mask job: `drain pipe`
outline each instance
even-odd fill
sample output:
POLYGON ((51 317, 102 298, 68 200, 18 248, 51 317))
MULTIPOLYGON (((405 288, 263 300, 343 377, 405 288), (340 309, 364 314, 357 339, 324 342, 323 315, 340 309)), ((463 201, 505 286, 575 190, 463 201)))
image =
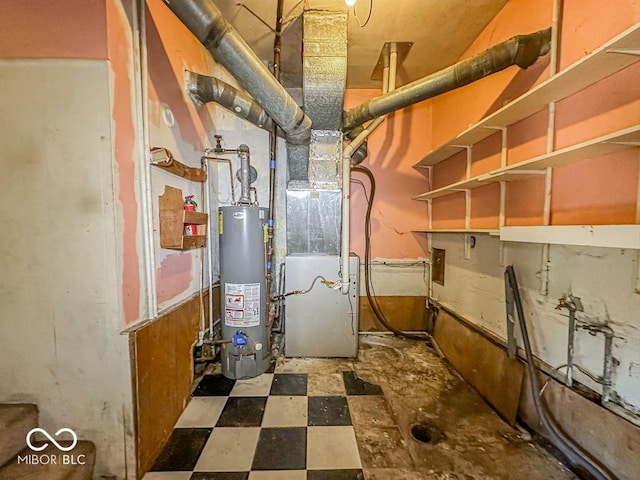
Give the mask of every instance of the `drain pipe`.
POLYGON ((582 470, 593 478, 599 480, 612 480, 617 478, 603 466, 599 464, 563 433, 559 430, 548 416, 541 397, 537 374, 529 337, 514 267, 510 265, 506 267, 504 275, 506 288, 511 289, 515 302, 516 310, 523 342, 527 361, 528 373, 534 405, 538 416, 553 445, 570 461, 573 466, 582 470))
MULTIPOLYGON (((342 213, 341 276, 341 293, 348 294, 350 286, 350 260, 349 256, 350 236, 350 180, 352 161, 352 156, 357 152, 361 152, 361 146, 366 147, 366 142, 371 133, 385 120, 386 115, 374 119, 366 128, 361 128, 360 132, 343 151, 342 156, 342 213)), ((391 89, 395 88, 396 78, 396 69, 397 55, 396 44, 393 42, 389 56, 385 56, 385 64, 383 70, 383 93, 387 93, 391 89)), ((363 156, 358 163, 359 163, 365 158, 363 156)))
POLYGON ((307 145, 310 139, 311 121, 246 43, 238 33, 224 17, 212 0, 162 0, 168 7, 225 68, 232 74, 283 131, 288 142, 293 145, 307 145))
POLYGON ((525 69, 532 65, 538 57, 547 53, 550 48, 551 28, 527 35, 519 35, 499 44, 472 58, 463 61, 401 87, 394 91, 372 99, 359 106, 345 112, 343 129, 347 131, 357 127, 367 121, 468 84, 502 70, 510 66, 515 65, 525 69))
POLYGON ((378 117, 366 127, 362 131, 343 151, 342 156, 342 234, 341 257, 341 290, 343 294, 348 294, 350 285, 349 251, 350 239, 350 189, 351 157, 356 151, 366 140, 373 131, 385 120, 386 116, 378 117))

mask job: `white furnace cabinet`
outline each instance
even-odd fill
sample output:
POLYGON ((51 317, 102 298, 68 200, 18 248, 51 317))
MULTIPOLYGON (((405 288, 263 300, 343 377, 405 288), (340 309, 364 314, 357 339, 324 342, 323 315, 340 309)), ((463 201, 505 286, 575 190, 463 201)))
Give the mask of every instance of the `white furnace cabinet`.
MULTIPOLYGON (((318 281, 308 294, 288 296, 286 300, 285 317, 285 355, 289 357, 357 357, 358 351, 359 309, 359 257, 350 256, 350 287, 348 295, 330 288, 318 281)), ((340 256, 296 256, 286 256, 285 271, 285 292, 308 289, 318 275, 329 281, 339 281, 340 256)))

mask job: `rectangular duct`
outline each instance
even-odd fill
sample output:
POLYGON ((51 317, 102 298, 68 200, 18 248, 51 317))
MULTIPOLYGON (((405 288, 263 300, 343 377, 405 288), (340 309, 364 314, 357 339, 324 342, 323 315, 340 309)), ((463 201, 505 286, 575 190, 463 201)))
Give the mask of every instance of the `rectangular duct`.
POLYGON ((308 171, 310 187, 314 189, 340 189, 342 178, 342 132, 338 130, 312 130, 309 152, 309 164, 308 171))
POLYGON ((315 10, 309 10, 304 12, 303 23, 303 99, 305 112, 312 121, 312 128, 318 130, 340 130, 342 126, 342 117, 347 68, 347 13, 315 10))
MULTIPOLYGON (((340 132, 342 125, 342 120, 347 68, 347 13, 319 10, 305 10, 303 17, 303 102, 305 113, 312 121, 312 128, 316 130, 340 132)), ((290 179, 294 181, 310 180, 309 150, 305 148, 288 145, 288 162, 290 179)), ((341 139, 336 141, 341 149, 341 139)))
POLYGON ((287 188, 287 254, 328 255, 339 255, 340 248, 342 195, 341 186, 342 119, 347 66, 347 13, 341 12, 306 10, 303 17, 303 98, 305 114, 312 120, 311 141, 307 152, 295 152, 288 145, 289 181, 287 188))

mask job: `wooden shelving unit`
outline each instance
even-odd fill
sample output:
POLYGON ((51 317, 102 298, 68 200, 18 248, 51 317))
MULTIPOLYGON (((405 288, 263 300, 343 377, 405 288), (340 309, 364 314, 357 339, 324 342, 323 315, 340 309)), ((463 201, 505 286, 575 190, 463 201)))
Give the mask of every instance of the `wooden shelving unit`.
MULTIPOLYGON (((558 150, 552 150, 555 132, 552 127, 555 113, 555 102, 564 99, 633 64, 640 61, 640 22, 629 28, 582 58, 470 127, 427 155, 413 167, 427 172, 430 189, 433 183, 433 166, 455 154, 466 150, 466 171, 464 179, 420 194, 413 199, 427 202, 429 219, 428 228, 413 231, 426 234, 450 233, 463 234, 465 242, 465 258, 471 258, 472 238, 473 234, 487 234, 500 237, 500 249, 504 241, 515 241, 541 243, 547 246, 554 243, 571 245, 614 246, 621 248, 637 248, 640 243, 640 232, 637 226, 550 226, 551 187, 550 174, 553 168, 590 158, 597 157, 640 146, 640 125, 635 125, 558 150), (534 175, 545 176, 544 225, 537 227, 505 227, 506 183, 534 175), (547 139, 547 153, 508 166, 508 126, 549 107, 549 121, 550 135, 547 139), (499 229, 471 229, 471 190, 492 183, 500 183, 500 202, 499 229), (432 199, 463 192, 465 196, 465 206, 464 229, 444 229, 432 228, 432 199), (502 134, 501 167, 484 174, 471 177, 473 145, 498 132, 502 134)), ((548 248, 543 250, 542 269, 544 274, 548 261, 548 248)), ((542 281, 540 293, 547 294, 547 283, 542 281)))
POLYGON ((506 127, 547 107, 549 103, 561 100, 615 73, 640 60, 639 50, 640 40, 640 24, 636 24, 604 44, 576 62, 472 126, 429 154, 416 164, 416 168, 432 166, 463 150, 465 146, 472 145, 490 136, 498 129, 506 127))
POLYGON ((625 129, 542 155, 509 166, 494 170, 488 173, 442 187, 413 198, 417 200, 427 200, 444 196, 496 182, 518 180, 528 176, 545 174, 545 169, 551 167, 557 167, 581 160, 600 156, 640 146, 640 124, 625 129))
POLYGON ((182 190, 165 185, 164 193, 159 198, 160 230, 160 245, 162 248, 183 250, 195 248, 200 248, 206 246, 206 227, 208 220, 208 215, 203 213, 184 210, 184 202, 182 190), (185 224, 193 224, 198 225, 198 235, 184 235, 185 224))

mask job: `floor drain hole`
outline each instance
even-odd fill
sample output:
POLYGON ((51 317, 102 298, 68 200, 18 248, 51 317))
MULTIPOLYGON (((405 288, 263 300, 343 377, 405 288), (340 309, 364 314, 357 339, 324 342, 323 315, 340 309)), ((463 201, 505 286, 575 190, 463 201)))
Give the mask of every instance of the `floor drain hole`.
POLYGON ((416 424, 411 427, 411 434, 414 439, 420 442, 425 443, 429 443, 432 438, 430 430, 427 425, 420 424, 416 424))

